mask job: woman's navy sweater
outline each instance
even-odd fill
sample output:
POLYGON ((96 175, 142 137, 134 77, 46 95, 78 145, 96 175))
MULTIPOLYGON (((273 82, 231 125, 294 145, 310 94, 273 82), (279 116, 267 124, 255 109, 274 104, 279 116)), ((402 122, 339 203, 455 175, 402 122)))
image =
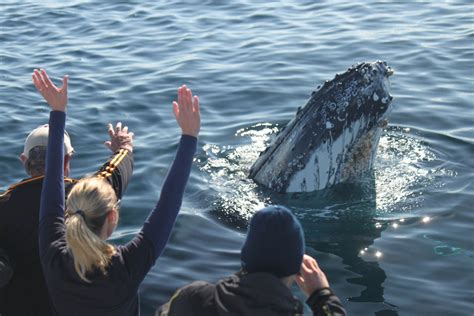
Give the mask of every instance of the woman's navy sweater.
POLYGON ((56 312, 61 315, 139 315, 140 311, 139 304, 138 287, 164 249, 169 238, 181 205, 183 195, 190 172, 197 142, 195 137, 182 135, 175 159, 164 182, 158 203, 145 222, 140 232, 128 244, 118 246, 104 275, 99 269, 86 274, 91 283, 85 282, 79 277, 74 268, 73 258, 66 245, 64 216, 65 206, 63 168, 64 163, 63 140, 66 116, 64 112, 52 111, 50 115, 46 168, 46 175, 42 190, 39 223, 39 248, 41 261, 46 281, 56 312))

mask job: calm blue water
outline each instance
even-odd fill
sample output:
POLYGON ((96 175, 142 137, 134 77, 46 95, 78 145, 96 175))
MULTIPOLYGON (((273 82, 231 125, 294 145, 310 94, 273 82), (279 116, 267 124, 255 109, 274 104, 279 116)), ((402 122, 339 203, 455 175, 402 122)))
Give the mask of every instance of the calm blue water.
MULTIPOLYGON (((163 178, 174 155, 179 134, 170 106, 179 84, 187 83, 201 99, 203 123, 198 152, 182 210, 168 247, 141 287, 143 315, 151 315, 155 307, 166 301, 176 288, 196 279, 214 281, 239 269, 239 250, 245 237, 246 221, 257 208, 267 203, 279 203, 291 207, 304 224, 308 253, 316 257, 327 274, 331 284, 352 315, 472 315, 474 311, 473 177, 474 135, 473 73, 474 65, 474 5, 469 1, 424 2, 416 4, 409 1, 386 2, 304 1, 269 2, 265 1, 103 1, 2 1, 0 5, 0 132, 0 190, 25 176, 17 157, 22 152, 22 142, 28 131, 47 120, 48 108, 34 90, 30 74, 35 67, 45 67, 55 79, 66 73, 70 75, 70 100, 68 126, 77 153, 73 161, 73 175, 79 177, 96 169, 109 154, 101 143, 107 139, 106 123, 122 120, 136 133, 136 165, 134 177, 123 203, 121 226, 114 236, 115 243, 125 241, 135 234, 157 199, 163 178), (376 166, 374 190, 367 191, 345 188, 325 194, 275 195, 256 187, 245 175, 258 153, 278 130, 287 123, 317 85, 359 61, 373 61, 379 59, 386 60, 397 72, 391 79, 394 108, 390 122, 381 139, 376 166)), ((303 297, 295 286, 294 293, 303 297)))

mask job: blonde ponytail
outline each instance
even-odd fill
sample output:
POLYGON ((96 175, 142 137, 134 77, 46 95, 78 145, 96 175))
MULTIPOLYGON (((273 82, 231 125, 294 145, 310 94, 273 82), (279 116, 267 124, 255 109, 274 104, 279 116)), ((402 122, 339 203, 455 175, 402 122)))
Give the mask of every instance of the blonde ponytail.
POLYGON ((81 279, 87 282, 90 282, 86 275, 89 272, 98 268, 105 274, 111 258, 115 252, 115 248, 100 238, 100 233, 109 211, 116 209, 117 199, 114 191, 109 183, 102 179, 96 178, 87 178, 78 182, 69 193, 67 201, 67 218, 65 223, 66 227, 66 241, 68 249, 73 256, 75 269, 81 279))

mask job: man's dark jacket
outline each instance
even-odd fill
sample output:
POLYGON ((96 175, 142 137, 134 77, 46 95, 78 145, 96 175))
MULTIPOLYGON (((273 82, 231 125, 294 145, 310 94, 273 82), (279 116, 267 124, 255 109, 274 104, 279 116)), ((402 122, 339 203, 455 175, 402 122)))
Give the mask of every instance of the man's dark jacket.
MULTIPOLYGON (((7 191, 0 195, 0 255, 0 280, 6 279, 7 283, 0 290, 0 316, 6 316, 53 315, 52 307, 44 279, 39 256, 38 243, 38 221, 41 193, 44 175, 24 180, 10 187, 7 191)), ((103 165, 95 175, 108 181, 113 187, 119 200, 125 190, 132 174, 133 164, 133 154, 125 149, 120 149, 103 165)), ((66 177, 65 181, 66 195, 77 181, 66 177)))
MULTIPOLYGON (((267 316, 278 316, 303 315, 303 304, 293 296, 289 288, 279 278, 267 273, 239 273, 212 284, 201 281, 194 282, 178 290, 173 296, 170 301, 157 310, 156 316, 212 316, 235 315, 248 316, 252 315, 267 316)), ((334 295, 330 289, 322 289, 312 294, 306 302, 313 311, 314 315, 322 315, 326 316, 333 315, 346 315, 339 299, 334 295)))

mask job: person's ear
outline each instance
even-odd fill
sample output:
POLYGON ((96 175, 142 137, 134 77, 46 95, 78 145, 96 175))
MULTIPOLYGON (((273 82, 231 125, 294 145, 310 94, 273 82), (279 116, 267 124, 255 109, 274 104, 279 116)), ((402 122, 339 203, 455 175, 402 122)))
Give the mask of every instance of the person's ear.
POLYGON ((117 225, 118 221, 118 214, 116 210, 114 209, 112 209, 112 210, 108 212, 107 217, 108 221, 114 224, 115 225, 117 225))
POLYGON ((24 165, 27 159, 26 155, 23 153, 19 156, 20 161, 21 161, 24 165))
POLYGON ((66 167, 67 165, 68 169, 72 158, 72 157, 73 156, 68 154, 64 156, 64 163, 66 167))
POLYGON ((70 162, 72 157, 72 155, 68 155, 68 154, 64 156, 64 175, 65 177, 69 177, 70 171, 70 162))

